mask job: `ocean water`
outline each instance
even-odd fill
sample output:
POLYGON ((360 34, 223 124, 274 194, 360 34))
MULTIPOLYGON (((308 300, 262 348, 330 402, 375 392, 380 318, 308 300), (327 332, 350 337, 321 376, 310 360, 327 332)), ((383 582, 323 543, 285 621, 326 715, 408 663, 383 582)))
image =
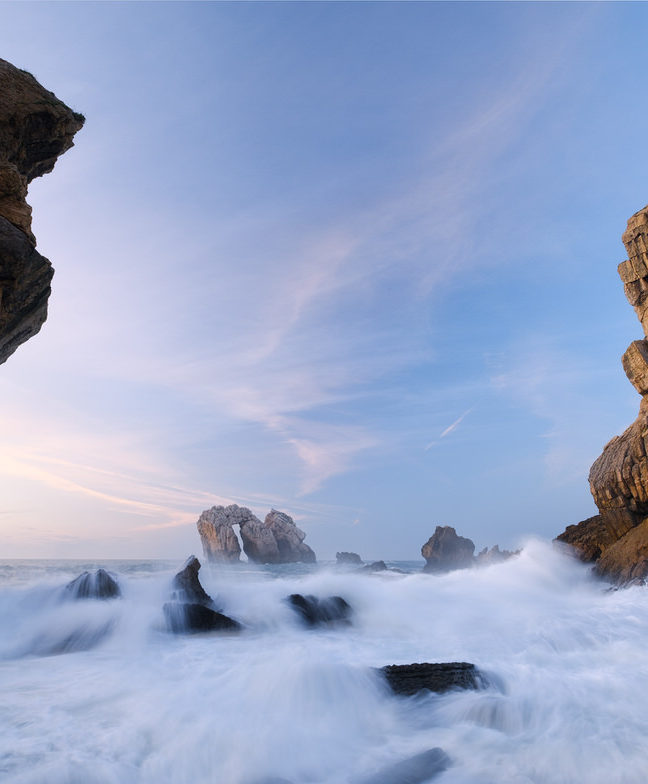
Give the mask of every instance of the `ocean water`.
POLYGON ((645 784, 648 780, 648 592, 643 587, 613 592, 591 578, 586 568, 544 542, 532 541, 519 556, 499 565, 438 576, 420 574, 422 563, 397 565, 409 573, 358 574, 328 566, 211 568, 205 564, 199 575, 205 588, 246 629, 238 635, 172 636, 165 629, 161 605, 168 599, 170 579, 184 562, 96 562, 0 561, 0 781, 6 784, 363 784, 371 780, 405 784, 423 781, 415 776, 380 777, 380 771, 435 747, 446 751, 449 767, 431 779, 437 784, 645 784), (419 661, 472 661, 489 676, 491 686, 485 689, 403 699, 390 694, 372 667, 419 661), (284 598, 291 593, 344 596, 355 612, 350 628, 304 629, 284 598), (82 571, 102 566, 117 575, 124 598, 108 601, 65 601, 62 587, 82 571))

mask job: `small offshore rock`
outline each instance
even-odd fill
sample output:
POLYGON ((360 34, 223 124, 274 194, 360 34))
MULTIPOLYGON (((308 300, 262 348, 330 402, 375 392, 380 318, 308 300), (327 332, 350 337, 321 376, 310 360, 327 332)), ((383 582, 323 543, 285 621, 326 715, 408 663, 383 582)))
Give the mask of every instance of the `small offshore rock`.
POLYGON ((395 694, 411 696, 425 690, 437 693, 442 693, 455 689, 476 689, 483 688, 486 684, 486 679, 473 664, 465 662, 453 662, 449 663, 416 663, 401 665, 390 665, 383 667, 379 670, 383 675, 391 689, 395 694))
POLYGON ((347 565, 345 564, 354 565, 360 565, 363 563, 361 558, 358 553, 350 552, 336 552, 336 561, 338 565, 347 565))
POLYGON ((201 604, 212 609, 216 609, 213 599, 206 593, 199 580, 198 573, 201 567, 200 562, 196 556, 192 555, 187 560, 182 570, 177 573, 173 579, 172 584, 173 591, 172 598, 177 601, 197 604, 201 604))
POLYGON ((514 551, 500 550, 497 544, 490 549, 486 547, 481 550, 475 558, 475 565, 480 566, 491 566, 489 565, 500 563, 512 557, 520 554, 521 550, 514 551))
POLYGON ((312 595, 291 594, 286 600, 298 614, 303 622, 310 627, 339 624, 344 625, 349 625, 352 612, 350 605, 341 596, 332 596, 321 599, 312 595))
POLYGON ((356 571, 363 573, 372 573, 386 571, 388 570, 388 568, 383 560, 379 560, 363 566, 356 571))
POLYGON ((221 631, 230 632, 239 631, 242 627, 238 622, 221 613, 211 609, 203 604, 172 601, 164 604, 163 610, 168 630, 175 634, 189 634, 205 632, 221 631))
POLYGON ((450 766, 450 760, 446 753, 440 748, 436 747, 428 750, 390 766, 386 767, 377 773, 361 780, 358 784, 423 784, 430 781, 450 766))
POLYGON ((65 586, 65 594, 67 598, 76 599, 109 599, 121 597, 121 590, 116 580, 107 572, 102 567, 94 572, 84 572, 65 586))
POLYGON ((437 526, 433 535, 421 548, 421 552, 426 561, 423 571, 428 572, 444 572, 472 567, 474 561, 473 557, 475 546, 472 540, 457 535, 455 529, 449 526, 437 526))

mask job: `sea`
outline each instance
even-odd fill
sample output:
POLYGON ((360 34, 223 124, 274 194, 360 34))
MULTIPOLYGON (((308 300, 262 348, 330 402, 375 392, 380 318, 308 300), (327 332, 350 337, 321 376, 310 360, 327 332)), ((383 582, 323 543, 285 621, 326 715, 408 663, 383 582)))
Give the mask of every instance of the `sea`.
POLYGON ((527 541, 520 555, 500 564, 439 575, 422 574, 423 562, 387 564, 398 571, 360 573, 334 564, 220 567, 202 564, 200 582, 227 614, 245 626, 239 634, 173 635, 166 630, 162 608, 184 557, 176 561, 0 561, 0 781, 4 784, 417 784, 430 780, 437 784, 646 784, 648 780, 648 590, 639 586, 617 591, 592 577, 588 568, 546 541, 527 541), (488 685, 481 690, 399 697, 390 693, 376 667, 415 662, 472 662, 486 675, 488 685), (305 629, 285 598, 292 593, 343 597, 353 609, 351 626, 305 629), (63 587, 82 572, 102 567, 116 576, 123 594, 121 599, 69 601, 63 587), (442 749, 446 764, 428 776, 406 762, 434 749, 442 749))

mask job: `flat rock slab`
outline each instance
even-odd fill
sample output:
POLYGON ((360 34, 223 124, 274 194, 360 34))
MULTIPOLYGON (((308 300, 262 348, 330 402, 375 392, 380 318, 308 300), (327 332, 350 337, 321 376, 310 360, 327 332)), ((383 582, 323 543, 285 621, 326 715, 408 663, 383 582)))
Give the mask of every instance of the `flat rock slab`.
POLYGON ((425 690, 437 693, 442 693, 456 689, 476 689, 483 688, 486 684, 485 678, 473 664, 464 662, 453 662, 449 663, 417 663, 402 665, 389 665, 379 669, 394 693, 400 695, 411 696, 425 690))

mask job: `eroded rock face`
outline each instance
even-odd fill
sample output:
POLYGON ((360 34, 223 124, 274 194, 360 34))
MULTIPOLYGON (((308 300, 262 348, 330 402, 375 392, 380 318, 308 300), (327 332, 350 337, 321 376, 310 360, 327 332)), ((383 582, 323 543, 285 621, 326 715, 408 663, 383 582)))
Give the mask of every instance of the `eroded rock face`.
POLYGON ((35 250, 35 238, 31 231, 31 209, 26 201, 28 184, 31 180, 52 170, 58 157, 73 145, 73 136, 83 126, 84 116, 72 111, 52 93, 41 86, 32 75, 0 59, 0 363, 5 361, 19 345, 37 333, 47 317, 47 307, 53 270, 49 261, 35 250))
MULTIPOLYGON (((648 341, 643 339, 632 342, 622 358, 622 364, 628 378, 642 398, 637 419, 623 434, 612 439, 592 466, 589 476, 590 489, 600 514, 565 530, 557 539, 572 546, 583 561, 596 563, 595 572, 618 583, 645 578, 648 574, 648 528, 644 523, 648 517, 648 341)), ((623 240, 629 258, 618 266, 626 295, 642 324, 644 335, 648 335, 648 206, 630 218, 623 240)))
POLYGON ((235 562, 239 560, 241 549, 234 528, 238 524, 244 553, 252 562, 270 564, 300 562, 311 563, 316 561, 316 555, 309 546, 304 543, 305 533, 299 529, 288 515, 273 509, 262 522, 247 508, 233 504, 226 507, 216 506, 202 513, 197 524, 205 555, 210 561, 235 562))
POLYGON ((232 525, 232 516, 227 512, 233 508, 217 506, 203 512, 197 522, 197 526, 202 542, 204 552, 208 560, 215 562, 239 562, 241 549, 238 539, 232 525))
POLYGON ((291 562, 314 563, 316 559, 315 554, 311 548, 303 542, 306 534, 297 527, 292 518, 285 513, 272 509, 265 519, 264 524, 272 533, 276 541, 280 557, 280 562, 285 563, 291 562))
POLYGON ((473 557, 475 546, 472 540, 457 535, 455 529, 449 526, 437 526, 433 535, 421 548, 421 552, 426 561, 425 572, 440 572, 458 569, 467 568, 473 565, 473 557))

